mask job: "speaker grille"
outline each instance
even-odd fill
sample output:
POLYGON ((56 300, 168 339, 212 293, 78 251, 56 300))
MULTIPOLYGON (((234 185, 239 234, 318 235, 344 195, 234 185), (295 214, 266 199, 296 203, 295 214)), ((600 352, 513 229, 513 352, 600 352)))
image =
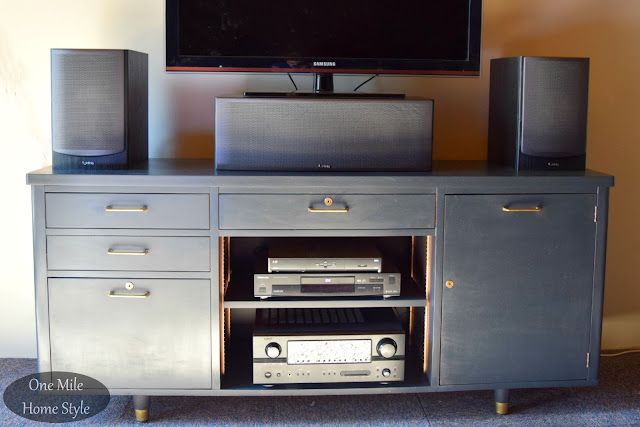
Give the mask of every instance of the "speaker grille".
POLYGON ((529 57, 524 57, 524 65, 522 107, 522 152, 528 155, 547 157, 567 157, 585 154, 588 92, 589 66, 588 59, 579 59, 565 58, 561 59, 529 57))
POLYGON ((236 98, 216 98, 216 163, 218 169, 243 170, 429 170, 431 165, 432 113, 433 106, 432 101, 420 100, 369 100, 327 99, 313 100, 236 98))
POLYGON ((125 150, 125 81, 124 77, 125 69, 124 51, 75 51, 56 50, 52 52, 52 145, 55 152, 79 156, 96 156, 119 153, 125 150))

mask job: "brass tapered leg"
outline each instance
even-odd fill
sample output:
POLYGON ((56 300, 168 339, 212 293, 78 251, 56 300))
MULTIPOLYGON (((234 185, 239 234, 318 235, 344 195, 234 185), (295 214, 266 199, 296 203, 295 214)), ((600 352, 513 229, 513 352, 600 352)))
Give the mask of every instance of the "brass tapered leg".
POLYGON ((150 397, 146 396, 134 395, 133 398, 133 404, 135 411, 136 420, 140 422, 147 422, 149 418, 149 407, 150 397))
POLYGON ((137 409, 135 410, 136 420, 140 422, 144 422, 148 421, 149 414, 148 409, 146 410, 139 410, 137 409))
POLYGON ((509 389, 495 389, 494 391, 495 405, 496 413, 502 415, 508 414, 509 404, 509 389))
POLYGON ((508 412, 508 403, 496 402, 495 403, 496 413, 502 415, 506 415, 508 412))

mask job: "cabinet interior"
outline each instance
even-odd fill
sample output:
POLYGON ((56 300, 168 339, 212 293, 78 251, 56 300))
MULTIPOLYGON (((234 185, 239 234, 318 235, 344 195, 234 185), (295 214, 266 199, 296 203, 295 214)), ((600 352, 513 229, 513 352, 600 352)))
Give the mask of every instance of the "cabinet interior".
MULTIPOLYGON (((275 303, 285 301, 291 306, 312 307, 329 310, 336 301, 353 301, 353 306, 365 310, 377 307, 387 307, 394 312, 401 322, 406 335, 405 378, 403 382, 384 385, 391 386, 428 385, 430 374, 431 326, 432 310, 430 302, 432 298, 432 254, 433 236, 387 236, 381 237, 219 237, 220 313, 220 367, 222 388, 266 387, 252 385, 252 336, 257 308, 267 308, 275 303), (311 239, 314 245, 353 245, 376 246, 383 257, 383 272, 399 272, 402 276, 401 296, 386 298, 380 296, 356 297, 269 298, 262 300, 253 296, 253 274, 266 272, 265 249, 272 245, 303 244, 311 239)), ((355 383, 331 384, 300 384, 269 386, 269 388, 320 388, 353 387, 355 383)), ((358 383, 358 386, 375 387, 381 383, 358 383)))

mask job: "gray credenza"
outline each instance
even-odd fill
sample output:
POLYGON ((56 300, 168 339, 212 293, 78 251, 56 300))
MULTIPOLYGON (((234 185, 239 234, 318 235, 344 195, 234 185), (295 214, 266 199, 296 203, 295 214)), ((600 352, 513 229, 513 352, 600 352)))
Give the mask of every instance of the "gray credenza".
POLYGON ((435 162, 433 172, 400 174, 374 173, 215 173, 211 161, 151 160, 147 169, 89 174, 53 173, 49 167, 26 175, 32 188, 38 357, 40 371, 69 371, 89 375, 104 383, 113 394, 133 395, 137 416, 142 420, 148 416, 149 395, 281 395, 407 393, 483 389, 494 390, 497 412, 507 412, 509 389, 519 388, 596 385, 598 379, 609 189, 614 177, 596 172, 522 173, 487 167, 484 162, 435 162), (252 327, 257 308, 365 309, 392 306, 402 320, 406 335, 405 380, 400 382, 345 383, 260 386, 252 383, 252 327), (403 275, 401 296, 391 298, 265 299, 253 298, 254 253, 273 242, 283 243, 308 240, 357 240, 383 248, 403 275))

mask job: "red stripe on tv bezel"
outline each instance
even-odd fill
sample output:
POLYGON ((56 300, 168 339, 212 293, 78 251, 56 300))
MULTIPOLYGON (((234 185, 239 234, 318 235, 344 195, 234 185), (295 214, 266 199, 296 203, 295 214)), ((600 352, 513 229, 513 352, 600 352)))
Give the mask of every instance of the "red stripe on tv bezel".
POLYGON ((165 71, 192 71, 237 72, 261 72, 292 73, 337 73, 360 74, 387 74, 410 75, 447 75, 480 76, 479 71, 455 70, 385 70, 363 69, 345 69, 323 68, 259 68, 213 67, 198 67, 176 66, 167 66, 165 71))

